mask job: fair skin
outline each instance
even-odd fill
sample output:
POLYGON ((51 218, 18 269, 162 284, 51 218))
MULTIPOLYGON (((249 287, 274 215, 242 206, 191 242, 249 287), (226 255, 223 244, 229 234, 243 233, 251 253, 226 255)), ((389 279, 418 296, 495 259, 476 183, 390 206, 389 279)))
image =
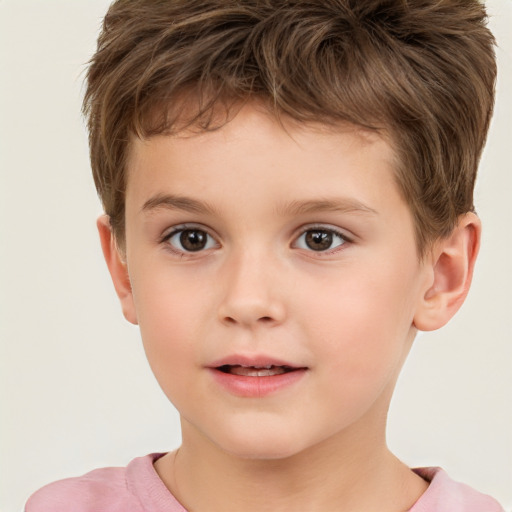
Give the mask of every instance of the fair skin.
POLYGON ((462 217, 452 235, 435 243, 423 259, 417 254, 412 217, 394 181, 392 147, 383 138, 348 127, 299 126, 289 120, 284 128, 256 105, 247 105, 230 122, 215 132, 155 136, 148 140, 133 139, 127 165, 126 238, 123 250, 119 252, 105 216, 97 221, 104 253, 127 320, 139 324, 148 360, 163 391, 180 412, 183 438, 181 449, 158 460, 154 468, 179 501, 190 511, 251 510, 371 511, 394 512, 409 510, 428 485, 388 451, 385 438, 386 416, 396 380, 418 329, 432 330, 445 324, 460 306, 468 290, 480 235, 480 223, 472 213, 462 217))

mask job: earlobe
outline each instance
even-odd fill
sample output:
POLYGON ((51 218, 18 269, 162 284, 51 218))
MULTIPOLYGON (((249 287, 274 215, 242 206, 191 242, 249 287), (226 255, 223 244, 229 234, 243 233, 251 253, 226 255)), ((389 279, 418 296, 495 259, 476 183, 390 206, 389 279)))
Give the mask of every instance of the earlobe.
POLYGON ((414 318, 414 324, 417 329, 424 331, 436 330, 446 324, 460 308, 466 297, 470 287, 481 238, 481 223, 477 216, 470 212, 460 217, 457 225, 450 235, 437 241, 433 247, 430 265, 430 281, 426 288, 414 318))
POLYGON ((126 319, 133 324, 138 324, 131 285, 128 272, 127 265, 120 252, 111 229, 109 217, 106 215, 101 215, 97 221, 97 226, 100 238, 103 254, 108 268, 117 294, 121 304, 123 313, 126 319))

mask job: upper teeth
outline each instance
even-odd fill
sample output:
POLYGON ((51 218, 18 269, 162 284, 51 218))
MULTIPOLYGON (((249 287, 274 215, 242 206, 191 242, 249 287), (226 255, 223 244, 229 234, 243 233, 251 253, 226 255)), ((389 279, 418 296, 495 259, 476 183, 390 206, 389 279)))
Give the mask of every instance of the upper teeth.
POLYGON ((254 377, 259 377, 279 375, 280 374, 285 373, 284 367, 271 365, 261 366, 257 367, 255 366, 251 366, 236 365, 228 367, 228 373, 236 375, 254 377))
POLYGON ((270 369, 274 366, 272 365, 259 366, 253 365, 238 365, 244 368, 264 369, 270 369))

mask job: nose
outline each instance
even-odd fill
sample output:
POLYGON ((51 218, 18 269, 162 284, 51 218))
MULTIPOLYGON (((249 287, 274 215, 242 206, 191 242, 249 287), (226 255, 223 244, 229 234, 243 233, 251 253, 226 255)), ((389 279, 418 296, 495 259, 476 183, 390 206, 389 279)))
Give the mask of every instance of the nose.
POLYGON ((285 292, 282 281, 277 277, 280 273, 276 263, 269 258, 245 254, 225 262, 222 279, 224 293, 219 308, 219 320, 225 324, 242 326, 246 328, 254 328, 265 325, 270 327, 281 324, 284 320, 286 315, 286 310, 283 298, 285 292))

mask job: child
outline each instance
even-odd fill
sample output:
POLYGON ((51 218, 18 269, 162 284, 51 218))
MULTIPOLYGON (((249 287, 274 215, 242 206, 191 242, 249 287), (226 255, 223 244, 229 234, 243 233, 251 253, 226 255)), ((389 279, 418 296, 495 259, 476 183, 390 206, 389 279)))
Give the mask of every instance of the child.
POLYGON ((89 120, 92 168, 106 214, 97 221, 103 250, 126 320, 139 325, 147 357, 159 384, 180 413, 183 441, 178 451, 136 458, 125 468, 108 468, 46 486, 30 498, 25 511, 180 511, 253 510, 493 512, 503 510, 493 499, 453 481, 439 468, 410 469, 389 452, 385 439, 386 416, 396 380, 418 330, 435 330, 450 320, 467 296, 480 239, 480 223, 473 211, 473 185, 492 110, 495 69, 493 38, 485 26, 485 9, 476 1, 225 0, 119 0, 110 7, 89 72, 84 108, 89 120))

